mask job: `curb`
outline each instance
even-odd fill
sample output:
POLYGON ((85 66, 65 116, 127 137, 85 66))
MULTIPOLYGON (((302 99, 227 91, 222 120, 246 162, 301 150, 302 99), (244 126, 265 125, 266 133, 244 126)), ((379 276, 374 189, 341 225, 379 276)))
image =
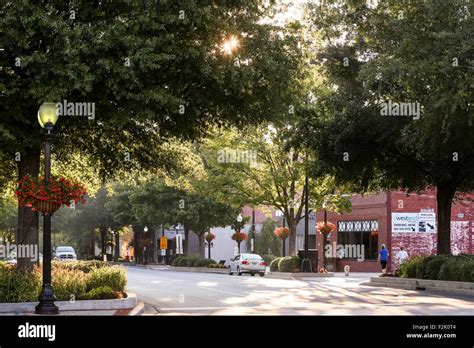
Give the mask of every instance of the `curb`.
POLYGON ((306 278, 329 278, 334 277, 334 273, 315 273, 299 272, 295 273, 285 272, 269 272, 265 274, 265 277, 275 279, 285 279, 292 280, 306 278))
MULTIPOLYGON (((100 300, 78 300, 73 302, 67 301, 56 301, 55 303, 58 307, 60 311, 76 311, 111 310, 115 310, 135 308, 138 302, 136 294, 127 292, 127 298, 122 299, 100 300)), ((35 308, 38 302, 19 302, 17 303, 0 303, 0 315, 11 313, 19 314, 24 313, 35 313, 35 308)))
POLYGON ((408 278, 375 277, 371 277, 369 282, 360 283, 360 285, 376 287, 385 287, 409 290, 424 290, 432 292, 447 293, 461 295, 474 296, 474 283, 453 281, 445 281, 424 279, 408 278))
POLYGON ((144 314, 145 312, 145 306, 143 302, 139 302, 138 304, 133 310, 129 312, 128 316, 140 316, 144 314))
POLYGON ((220 269, 215 269, 203 267, 178 267, 172 266, 174 267, 170 267, 167 269, 162 269, 165 271, 173 271, 184 272, 205 273, 224 274, 228 274, 229 272, 230 271, 226 268, 220 269))

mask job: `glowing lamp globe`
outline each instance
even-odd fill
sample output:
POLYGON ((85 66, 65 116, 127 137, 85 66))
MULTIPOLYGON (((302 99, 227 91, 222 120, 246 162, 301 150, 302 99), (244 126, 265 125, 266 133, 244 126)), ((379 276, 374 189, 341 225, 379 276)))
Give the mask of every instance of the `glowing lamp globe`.
POLYGON ((41 127, 44 128, 46 124, 50 123, 54 126, 58 120, 58 116, 55 103, 48 102, 44 102, 40 107, 38 111, 38 121, 41 127))

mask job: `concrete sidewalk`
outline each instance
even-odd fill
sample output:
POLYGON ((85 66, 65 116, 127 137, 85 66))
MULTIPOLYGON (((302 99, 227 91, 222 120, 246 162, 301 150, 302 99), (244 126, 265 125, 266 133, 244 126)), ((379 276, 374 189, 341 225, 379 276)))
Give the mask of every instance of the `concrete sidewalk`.
MULTIPOLYGON (((69 301, 55 301, 56 306, 59 308, 59 315, 115 315, 119 316, 140 315, 144 312, 144 307, 143 303, 138 301, 136 294, 127 292, 128 297, 120 299, 98 300, 80 300, 71 302, 69 301)), ((0 315, 11 315, 15 316, 20 315, 22 316, 27 315, 35 316, 35 308, 38 302, 20 302, 18 303, 0 303, 0 315)))
MULTIPOLYGON (((58 315, 61 316, 139 316, 144 314, 145 310, 143 302, 140 302, 137 307, 129 309, 107 310, 88 310, 66 311, 60 311, 58 315)), ((34 313, 29 312, 17 313, 13 313, 1 313, 0 316, 41 316, 34 313)))

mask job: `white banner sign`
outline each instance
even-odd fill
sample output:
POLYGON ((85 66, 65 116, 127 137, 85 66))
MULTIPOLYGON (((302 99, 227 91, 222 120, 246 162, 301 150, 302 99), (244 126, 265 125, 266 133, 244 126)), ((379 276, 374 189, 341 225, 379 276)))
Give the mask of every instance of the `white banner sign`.
POLYGON ((392 232, 436 232, 436 214, 433 212, 422 212, 418 213, 392 213, 392 232))

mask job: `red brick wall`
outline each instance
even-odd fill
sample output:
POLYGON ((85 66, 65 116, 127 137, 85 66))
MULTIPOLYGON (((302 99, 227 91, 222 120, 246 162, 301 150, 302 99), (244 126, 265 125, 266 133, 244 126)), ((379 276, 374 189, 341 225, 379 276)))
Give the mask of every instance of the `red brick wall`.
MULTIPOLYGON (((469 226, 474 226, 474 204, 468 200, 474 198, 473 194, 466 194, 461 196, 453 203, 451 215, 451 238, 452 252, 454 252, 474 254, 473 228, 469 226), (462 218, 459 214, 465 214, 462 218)), ((398 264, 396 257, 402 244, 410 256, 429 254, 436 254, 437 249, 436 245, 437 241, 437 237, 436 233, 409 233, 393 232, 392 236, 391 251, 393 256, 392 261, 392 267, 395 268, 398 264)), ((391 204, 392 212, 420 212, 421 209, 433 209, 437 215, 436 194, 435 190, 426 190, 419 195, 414 194, 407 195, 404 191, 392 191, 391 196, 391 204)))
MULTIPOLYGON (((391 233, 390 213, 399 212, 408 212, 419 213, 421 209, 433 209, 437 213, 435 190, 426 190, 420 194, 412 194, 408 195, 402 191, 393 191, 374 195, 354 196, 351 199, 353 205, 351 213, 340 215, 328 212, 328 221, 337 225, 337 221, 350 220, 366 220, 374 219, 379 221, 379 236, 378 245, 386 244, 390 252, 389 272, 397 268, 397 255, 401 245, 405 247, 410 256, 420 254, 436 254, 436 233, 423 232, 419 233, 405 233, 397 232, 391 233)), ((474 205, 469 199, 474 199, 474 194, 466 194, 454 203, 452 208, 451 239, 454 252, 474 254, 474 205), (463 217, 457 214, 464 214, 463 217)), ((342 259, 336 261, 337 271, 343 271, 344 265, 349 265, 352 271, 377 272, 381 270, 378 262, 370 261, 357 262, 342 259)), ((317 232, 316 241, 318 254, 322 256, 322 236, 317 232)), ((337 243, 337 232, 331 234, 329 241, 337 243)), ((317 221, 323 221, 323 211, 317 211, 317 221)), ((322 267, 322 257, 319 256, 319 267, 322 267)))

